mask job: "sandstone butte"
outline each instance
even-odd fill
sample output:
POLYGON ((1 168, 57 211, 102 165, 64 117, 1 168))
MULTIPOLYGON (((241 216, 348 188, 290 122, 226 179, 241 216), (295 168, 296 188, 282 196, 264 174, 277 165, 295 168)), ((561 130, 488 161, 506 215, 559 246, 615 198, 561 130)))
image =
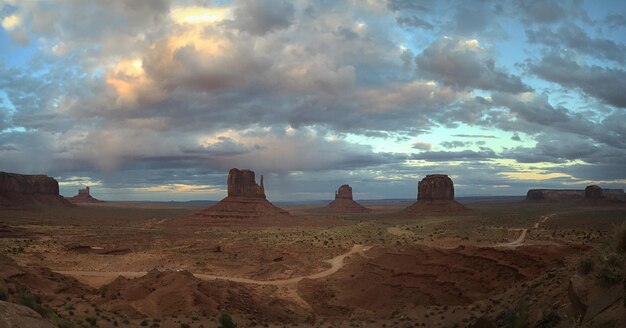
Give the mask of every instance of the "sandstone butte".
POLYGON ((90 186, 89 188, 88 186, 83 189, 79 189, 77 195, 72 197, 69 197, 68 200, 73 203, 103 203, 103 201, 97 199, 90 195, 90 186))
POLYGON ((260 184, 256 184, 255 173, 250 170, 233 168, 229 172, 227 180, 227 196, 216 204, 205 209, 189 217, 181 219, 179 223, 200 224, 226 224, 230 225, 247 224, 268 224, 288 221, 292 219, 291 215, 286 211, 274 205, 266 199, 263 177, 261 175, 260 184))
POLYGON ((372 211, 353 200, 353 196, 352 189, 348 184, 343 184, 339 188, 335 193, 335 199, 331 202, 324 208, 327 212, 332 213, 336 213, 340 214, 345 213, 366 213, 372 211))
POLYGON ((418 183, 418 191, 417 202, 404 209, 403 212, 408 214, 417 215, 442 214, 469 211, 466 207, 454 200, 454 186, 452 181, 447 175, 441 174, 432 174, 427 176, 418 183))
POLYGON ((56 180, 46 175, 25 175, 13 173, 0 172, 0 208, 21 208, 37 206, 72 206, 67 200, 59 194, 59 186, 56 180))

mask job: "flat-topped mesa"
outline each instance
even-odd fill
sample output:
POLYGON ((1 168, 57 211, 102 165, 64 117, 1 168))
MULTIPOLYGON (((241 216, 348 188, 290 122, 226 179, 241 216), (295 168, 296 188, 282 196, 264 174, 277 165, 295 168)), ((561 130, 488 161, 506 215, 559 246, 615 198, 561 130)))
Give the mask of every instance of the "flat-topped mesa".
POLYGON ((264 190, 263 177, 261 174, 260 185, 257 184, 255 178, 255 173, 250 170, 240 170, 233 167, 229 172, 227 181, 228 189, 228 196, 257 198, 261 198, 265 199, 266 197, 264 190))
POLYGON ((59 186, 56 180, 46 175, 25 175, 13 173, 0 172, 0 207, 10 208, 17 207, 15 208, 48 205, 61 205, 65 206, 70 205, 63 197, 59 195, 59 186))
POLYGON ((545 201, 552 202, 556 201, 579 200, 584 197, 584 191, 582 190, 551 189, 531 189, 527 191, 526 201, 545 201))
POLYGON ((431 174, 433 175, 428 175, 418 183, 418 195, 417 200, 454 200, 454 186, 452 181, 448 175, 440 174, 431 174))
POLYGON ((0 172, 0 193, 38 194, 42 194, 59 195, 59 186, 56 180, 46 175, 25 175, 13 173, 0 172))
POLYGON ((335 193, 335 199, 344 199, 353 200, 352 188, 347 184, 343 184, 339 188, 335 193))
POLYGON ((433 215, 460 212, 465 212, 470 211, 466 207, 454 200, 454 186, 452 181, 448 175, 442 174, 432 174, 427 176, 418 183, 418 191, 417 202, 403 210, 404 213, 408 213, 412 215, 433 215))

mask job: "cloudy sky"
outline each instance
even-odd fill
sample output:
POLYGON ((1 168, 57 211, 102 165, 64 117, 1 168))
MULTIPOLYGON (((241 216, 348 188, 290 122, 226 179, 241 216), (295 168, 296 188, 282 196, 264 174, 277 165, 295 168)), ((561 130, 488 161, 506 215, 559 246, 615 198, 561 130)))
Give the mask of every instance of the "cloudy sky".
POLYGON ((267 195, 272 200, 330 199, 339 184, 351 183, 358 199, 416 197, 416 182, 428 173, 451 174, 458 195, 521 195, 530 187, 581 188, 591 183, 620 188, 626 187, 626 3, 622 1, 520 1, 302 0, 290 1, 98 0, 0 1, 0 171, 48 174, 60 180, 62 195, 74 195, 78 186, 91 185, 94 195, 103 199, 152 200, 218 199, 224 196, 228 168, 248 168, 265 175, 267 195))

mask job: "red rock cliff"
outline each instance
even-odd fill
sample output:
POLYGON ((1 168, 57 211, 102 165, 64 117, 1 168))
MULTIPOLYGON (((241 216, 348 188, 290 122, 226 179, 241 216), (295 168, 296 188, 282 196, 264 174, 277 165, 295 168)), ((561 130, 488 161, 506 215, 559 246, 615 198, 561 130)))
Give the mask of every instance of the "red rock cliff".
POLYGON ((263 176, 261 176, 260 185, 257 184, 255 178, 255 173, 250 170, 241 170, 234 168, 229 171, 227 182, 228 188, 228 196, 259 198, 266 198, 264 191, 263 180, 263 176))
POLYGON ((12 173, 0 172, 0 193, 34 194, 42 194, 59 195, 59 187, 58 182, 54 179, 45 175, 25 175, 12 173))
POLYGON ((433 175, 428 175, 418 183, 418 200, 454 200, 454 188, 452 180, 446 175, 442 174, 431 174, 433 175))

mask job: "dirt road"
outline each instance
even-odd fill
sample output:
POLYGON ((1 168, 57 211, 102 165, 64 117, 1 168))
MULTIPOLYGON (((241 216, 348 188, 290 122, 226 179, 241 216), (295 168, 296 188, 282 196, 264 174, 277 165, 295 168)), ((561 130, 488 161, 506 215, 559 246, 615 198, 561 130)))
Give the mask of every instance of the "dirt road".
MULTIPOLYGON (((509 231, 520 231, 518 238, 514 241, 506 243, 498 244, 494 247, 506 247, 513 248, 521 246, 524 244, 528 230, 527 228, 521 228, 519 229, 509 229, 509 231)), ((532 229, 538 229, 540 224, 545 222, 551 217, 555 215, 556 214, 548 214, 550 215, 542 216, 540 220, 533 225, 532 229)))
MULTIPOLYGON (((312 279, 317 279, 329 276, 337 272, 345 265, 344 260, 347 257, 357 252, 364 257, 366 251, 371 247, 363 245, 354 245, 351 250, 334 258, 324 261, 332 265, 330 268, 314 274, 287 279, 277 280, 259 280, 237 277, 223 276, 195 273, 193 275, 200 279, 209 281, 214 280, 226 280, 235 282, 248 284, 267 285, 281 286, 294 285, 305 278, 312 279)), ((73 277, 82 282, 88 285, 98 288, 115 280, 119 275, 127 278, 135 278, 143 276, 148 272, 107 272, 85 271, 55 271, 55 272, 73 277)))

